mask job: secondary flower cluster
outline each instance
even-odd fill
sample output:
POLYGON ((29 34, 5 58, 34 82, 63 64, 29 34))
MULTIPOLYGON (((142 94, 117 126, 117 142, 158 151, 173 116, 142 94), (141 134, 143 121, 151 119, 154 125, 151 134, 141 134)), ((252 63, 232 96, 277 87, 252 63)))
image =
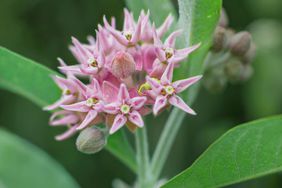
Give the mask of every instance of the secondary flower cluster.
POLYGON ((181 92, 199 80, 202 76, 197 76, 182 80, 172 82, 173 72, 174 68, 178 67, 180 62, 188 57, 188 55, 198 47, 198 45, 182 49, 175 49, 175 43, 176 37, 180 35, 182 31, 175 31, 170 34, 163 43, 161 39, 170 27, 173 20, 172 16, 169 15, 161 26, 157 28, 149 21, 149 13, 141 12, 137 22, 135 22, 132 14, 128 10, 124 10, 124 23, 122 31, 116 29, 115 19, 112 19, 110 24, 104 16, 104 25, 99 25, 96 34, 96 40, 92 37, 88 38, 89 44, 83 44, 75 38, 72 38, 72 44, 69 49, 80 64, 69 66, 65 64, 63 60, 59 59, 61 72, 66 74, 66 78, 55 76, 53 78, 57 85, 63 90, 61 98, 52 105, 45 107, 46 110, 58 110, 54 112, 50 119, 50 124, 54 126, 65 125, 69 128, 66 132, 56 137, 57 140, 62 140, 68 138, 76 132, 89 126, 101 123, 105 123, 109 129, 109 133, 113 134, 125 125, 132 131, 139 127, 143 127, 144 123, 141 117, 152 112, 156 115, 171 104, 187 112, 194 115, 195 113, 177 94, 181 92), (81 82, 77 77, 90 79, 88 83, 81 82))

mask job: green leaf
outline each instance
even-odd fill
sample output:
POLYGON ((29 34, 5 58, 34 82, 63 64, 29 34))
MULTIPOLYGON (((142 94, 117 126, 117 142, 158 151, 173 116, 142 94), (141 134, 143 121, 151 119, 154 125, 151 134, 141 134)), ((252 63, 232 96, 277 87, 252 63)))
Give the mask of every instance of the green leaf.
POLYGON ((164 21, 166 17, 170 14, 176 17, 176 12, 174 7, 170 0, 126 0, 126 3, 129 8, 133 13, 134 11, 135 16, 137 16, 139 15, 141 10, 150 10, 150 15, 152 19, 152 21, 158 25, 159 25, 164 21))
POLYGON ((282 171, 282 115, 250 122, 236 127, 226 133, 213 144, 187 169, 169 181, 163 188, 175 188, 184 187, 203 188, 201 187, 210 188, 221 187, 239 182, 282 171))
MULTIPOLYGON (((0 87, 8 90, 25 97, 41 107, 52 103, 57 100, 60 96, 61 92, 49 75, 59 74, 49 69, 48 68, 33 61, 23 57, 0 46, 0 87)), ((122 161, 127 165, 134 171, 136 170, 135 163, 135 157, 132 149, 127 140, 122 132, 120 132, 110 137, 106 148, 114 155, 122 161)))
POLYGON ((22 139, 5 131, 0 129, 0 187, 27 188, 33 187, 48 188, 60 188, 62 187, 75 188, 79 187, 77 183, 71 177, 59 164, 38 148, 34 146, 22 139))
MULTIPOLYGON (((212 36, 219 19, 222 4, 222 0, 178 0, 179 6, 179 20, 178 27, 183 30, 183 34, 177 44, 179 49, 181 46, 182 48, 201 43, 200 48, 193 52, 189 57, 189 62, 183 62, 180 69, 175 69, 175 79, 183 79, 192 76, 199 75, 203 73, 203 68, 204 60, 209 49, 210 48, 212 36)), ((197 89, 196 87, 189 89, 189 97, 194 99, 197 89)))

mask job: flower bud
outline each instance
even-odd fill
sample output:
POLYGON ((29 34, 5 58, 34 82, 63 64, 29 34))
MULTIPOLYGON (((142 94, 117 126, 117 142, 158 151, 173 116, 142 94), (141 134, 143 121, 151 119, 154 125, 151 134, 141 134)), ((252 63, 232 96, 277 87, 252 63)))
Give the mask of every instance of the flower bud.
POLYGON ((222 50, 223 50, 224 46, 225 47, 227 39, 226 34, 226 30, 222 27, 217 27, 213 36, 213 40, 212 49, 214 52, 218 52, 222 50))
POLYGON ((80 132, 79 136, 77 137, 76 144, 77 149, 83 153, 89 154, 93 154, 98 152, 104 148, 106 144, 107 141, 107 137, 105 132, 103 132, 100 128, 93 126, 91 127, 89 127, 80 132))
POLYGON ((205 73, 203 81, 204 88, 205 87, 209 92, 214 93, 218 93, 222 91, 225 87, 227 83, 227 80, 224 72, 223 67, 218 67, 216 68, 211 70, 206 73, 205 73))
POLYGON ((222 27, 227 27, 228 25, 228 21, 229 23, 228 17, 224 8, 222 8, 220 17, 218 25, 222 27))
POLYGON ((243 71, 244 67, 242 62, 238 59, 236 58, 232 58, 226 63, 225 67, 225 71, 226 75, 227 76, 229 81, 233 82, 237 82, 240 81, 241 75, 243 71))
POLYGON ((242 72, 240 77, 240 81, 245 81, 249 79, 253 74, 254 71, 252 66, 250 65, 245 65, 242 72))
POLYGON ((111 67, 111 71, 113 75, 119 78, 124 79, 132 75, 135 71, 135 62, 133 58, 129 53, 120 51, 121 52, 117 52, 113 60, 111 67))
POLYGON ((250 48, 244 56, 243 56, 242 60, 244 64, 248 64, 252 62, 256 54, 256 46, 252 41, 251 46, 250 48))
POLYGON ((231 38, 229 45, 230 50, 232 54, 239 57, 243 57, 247 52, 250 48, 251 44, 251 37, 250 33, 244 31, 236 34, 231 38))

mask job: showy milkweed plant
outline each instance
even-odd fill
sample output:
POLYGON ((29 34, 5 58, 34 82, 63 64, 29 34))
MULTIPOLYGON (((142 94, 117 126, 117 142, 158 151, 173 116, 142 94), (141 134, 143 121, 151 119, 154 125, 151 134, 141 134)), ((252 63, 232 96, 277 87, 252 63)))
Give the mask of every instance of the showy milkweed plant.
MULTIPOLYGON (((244 124, 229 131, 215 142, 192 166, 170 180, 160 176, 177 134, 185 117, 191 118, 197 114, 191 107, 199 91, 200 84, 213 93, 222 92, 228 83, 241 83, 249 79, 253 73, 252 62, 255 58, 256 46, 250 33, 246 31, 236 31, 230 27, 228 18, 219 0, 178 0, 179 15, 175 13, 175 6, 169 1, 126 0, 129 9, 125 8, 122 27, 118 27, 116 19, 104 16, 93 35, 87 37, 87 42, 82 42, 75 37, 71 38, 70 50, 76 61, 74 65, 59 58, 59 74, 2 48, 0 50, 0 86, 9 90, 17 92, 30 99, 51 113, 49 124, 54 127, 63 127, 65 131, 54 137, 59 142, 75 136, 77 150, 86 154, 94 154, 104 149, 108 150, 136 174, 135 182, 127 182, 117 179, 112 184, 114 188, 135 188, 182 187, 201 188, 220 187, 274 172, 279 171, 282 165, 280 158, 280 144, 276 147, 271 147, 269 143, 281 143, 281 116, 244 124), (147 117, 160 118, 162 113, 168 114, 167 121, 161 127, 160 138, 152 155, 149 151, 150 142, 147 138, 147 117), (136 137, 134 141, 126 137, 136 137)), ((51 179, 49 183, 33 182, 35 187, 79 187, 76 183, 54 164, 47 160, 38 160, 34 154, 29 156, 17 150, 19 158, 32 159, 41 167, 54 169, 46 172, 51 179), (63 173, 66 179, 56 175, 63 173)), ((9 186, 9 171, 5 170, 2 183, 9 186)), ((1 149, 6 147, 0 147, 0 188, 2 184, 1 149)), ((0 133, 5 138, 10 138, 20 143, 17 139, 6 133, 0 133)), ((21 179, 24 172, 15 177, 21 179)), ((201 115, 201 108, 196 112, 201 115)), ((20 170, 27 169, 21 166, 20 170)), ((20 148, 26 147, 20 144, 20 148)))

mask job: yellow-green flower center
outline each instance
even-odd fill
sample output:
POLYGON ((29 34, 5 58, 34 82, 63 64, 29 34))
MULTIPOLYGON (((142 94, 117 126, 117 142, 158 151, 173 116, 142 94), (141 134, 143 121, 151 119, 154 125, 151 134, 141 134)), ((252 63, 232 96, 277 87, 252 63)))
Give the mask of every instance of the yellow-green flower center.
POLYGON ((123 104, 120 109, 123 114, 128 114, 130 111, 130 106, 126 104, 123 104))
POLYGON ((167 59, 171 58, 172 57, 174 53, 174 49, 172 48, 165 48, 164 52, 165 50, 165 55, 167 59))
POLYGON ((92 67, 97 67, 98 65, 98 63, 96 59, 94 58, 89 58, 87 62, 88 62, 88 64, 92 67))
POLYGON ((123 34, 128 41, 130 41, 132 38, 132 32, 130 31, 124 31, 123 34))
POLYGON ((174 93, 175 89, 171 86, 165 86, 165 92, 170 95, 172 95, 174 93))
POLYGON ((65 89, 63 92, 64 95, 70 95, 71 93, 71 91, 69 89, 65 89))
POLYGON ((86 105, 90 107, 91 107, 98 103, 99 102, 98 99, 94 98, 88 98, 86 101, 86 105))

